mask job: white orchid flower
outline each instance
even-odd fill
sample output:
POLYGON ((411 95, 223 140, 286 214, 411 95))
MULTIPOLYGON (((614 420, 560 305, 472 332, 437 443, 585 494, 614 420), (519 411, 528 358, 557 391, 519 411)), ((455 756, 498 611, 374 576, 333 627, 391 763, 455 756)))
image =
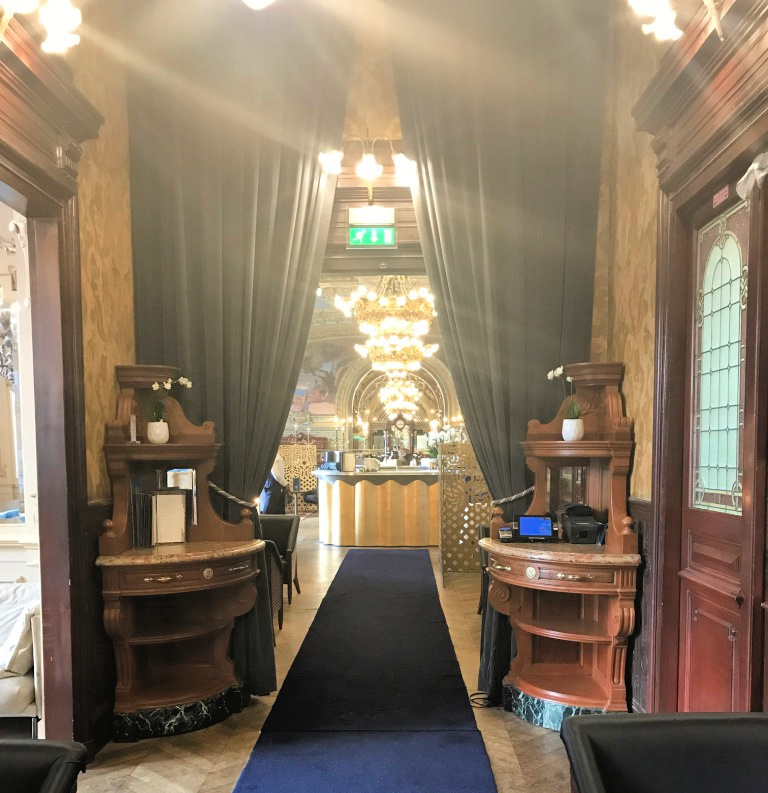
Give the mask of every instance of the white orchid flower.
POLYGON ((560 377, 563 375, 564 369, 562 365, 561 365, 554 370, 554 376, 556 377, 560 377))
POLYGON ((547 379, 550 380, 550 381, 554 379, 554 370, 550 370, 547 374, 547 379))
POLYGON ((152 389, 155 391, 161 390, 160 389, 160 384, 156 382, 155 381, 152 385, 152 389))
POLYGON ((570 383, 574 382, 573 381, 573 377, 569 376, 567 378, 566 376, 566 381, 570 383))
POLYGON ((167 390, 171 390, 173 382, 170 378, 168 380, 163 383, 163 387, 167 390))

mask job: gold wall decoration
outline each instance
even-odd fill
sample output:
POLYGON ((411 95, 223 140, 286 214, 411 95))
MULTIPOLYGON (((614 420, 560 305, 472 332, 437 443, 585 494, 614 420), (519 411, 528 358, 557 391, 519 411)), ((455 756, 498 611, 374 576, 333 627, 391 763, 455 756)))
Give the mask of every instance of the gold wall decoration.
MULTIPOLYGON (((299 477, 301 481, 301 491, 316 491, 318 486, 317 478, 310 473, 317 468, 317 447, 313 444, 287 444, 279 446, 279 451, 285 461, 285 471, 289 490, 292 494, 294 477, 299 477)), ((298 510, 306 512, 317 512, 317 504, 312 504, 304 501, 303 497, 299 496, 298 501, 298 510)))
MULTIPOLYGON (((118 394, 114 373, 116 365, 135 362, 128 130, 125 75, 119 60, 112 57, 88 36, 68 57, 76 84, 105 118, 98 139, 84 143, 78 185, 81 270, 86 444, 87 488, 89 503, 109 499, 111 490, 103 454, 105 424, 112 419, 118 394)), ((89 27, 103 31, 119 27, 119 3, 106 0, 89 8, 89 27)))
POLYGON ((635 451, 630 483, 630 496, 642 499, 651 499, 654 374, 656 254, 658 191, 656 161, 650 135, 637 131, 631 112, 633 105, 655 72, 664 49, 633 27, 616 24, 613 59, 607 91, 603 137, 596 258, 591 361, 624 361, 625 373, 622 387, 627 415, 635 418, 635 451))
POLYGON ((490 524, 491 514, 491 496, 470 442, 441 444, 439 454, 440 512, 439 553, 439 569, 443 572, 476 572, 481 568, 477 549, 481 526, 490 524))
POLYGON ((395 140, 402 138, 402 133, 390 49, 388 23, 385 6, 373 3, 366 6, 366 24, 357 26, 354 57, 352 62, 349 82, 344 137, 355 135, 367 140, 378 134, 384 134, 395 140))

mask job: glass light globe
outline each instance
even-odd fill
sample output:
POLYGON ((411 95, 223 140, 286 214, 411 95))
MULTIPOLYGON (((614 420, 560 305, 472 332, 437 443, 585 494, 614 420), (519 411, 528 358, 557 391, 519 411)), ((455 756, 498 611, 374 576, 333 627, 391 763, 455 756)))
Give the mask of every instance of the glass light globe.
POLYGON ((254 10, 261 10, 267 7, 272 4, 276 0, 242 0, 246 5, 254 10))
POLYGON ((339 150, 333 150, 326 152, 321 152, 318 157, 324 172, 331 174, 337 175, 341 173, 342 167, 343 152, 339 150))
POLYGON ((372 153, 365 153, 354 169, 359 178, 365 181, 373 181, 379 177, 383 170, 383 166, 378 163, 372 153))

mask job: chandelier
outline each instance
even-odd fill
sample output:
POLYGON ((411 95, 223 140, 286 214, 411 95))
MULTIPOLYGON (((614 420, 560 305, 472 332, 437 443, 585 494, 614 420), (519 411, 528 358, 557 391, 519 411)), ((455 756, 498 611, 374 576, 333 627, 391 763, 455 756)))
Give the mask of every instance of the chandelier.
POLYGON ((379 398, 390 420, 402 415, 406 420, 412 420, 418 408, 418 404, 423 394, 412 380, 397 378, 390 378, 385 385, 379 391, 379 398))
POLYGON ((439 347, 435 344, 425 344, 421 338, 429 332, 432 319, 436 316, 433 297, 426 288, 412 289, 407 276, 381 276, 377 291, 368 291, 363 284, 346 300, 337 294, 334 304, 344 315, 355 320, 363 334, 369 337, 364 345, 354 345, 358 354, 369 359, 373 369, 387 373, 419 370, 423 358, 432 356, 439 347))
POLYGON ((0 7, 2 11, 0 18, 0 42, 3 38, 14 15, 29 14, 39 10, 39 19, 47 35, 40 48, 47 53, 61 54, 65 52, 71 47, 79 43, 81 37, 74 32, 82 23, 82 16, 80 10, 74 7, 69 0, 48 0, 41 6, 39 0, 0 0, 0 7))
POLYGON ((372 369, 394 375, 399 373, 416 371, 420 369, 422 360, 426 357, 431 357, 438 348, 437 344, 424 344, 421 340, 416 338, 392 336, 388 338, 369 338, 364 345, 355 344, 355 350, 361 357, 370 359, 372 369))
MULTIPOLYGON (((389 142, 389 158, 394 166, 396 184, 403 186, 413 186, 416 176, 416 163, 401 152, 396 152, 391 138, 386 135, 377 135, 370 143, 370 151, 365 140, 356 135, 351 135, 344 139, 341 149, 319 153, 319 159, 323 169, 327 173, 337 175, 341 174, 344 150, 350 141, 359 141, 362 151, 361 156, 355 165, 355 173, 363 181, 370 185, 382 175, 384 166, 376 157, 375 150, 377 141, 381 140, 389 142)), ((372 192, 369 188, 369 198, 372 192)))

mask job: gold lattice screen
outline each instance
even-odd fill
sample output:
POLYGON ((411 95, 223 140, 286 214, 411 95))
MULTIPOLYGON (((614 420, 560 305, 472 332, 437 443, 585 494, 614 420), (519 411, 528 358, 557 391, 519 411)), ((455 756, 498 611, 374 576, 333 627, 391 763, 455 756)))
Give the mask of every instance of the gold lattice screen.
MULTIPOLYGON (((286 477, 288 481, 289 492, 293 492, 293 481, 295 477, 301 478, 301 491, 317 491, 317 478, 310 473, 317 468, 317 449, 315 445, 301 444, 280 445, 279 450, 285 461, 286 477)), ((300 511, 317 511, 317 505, 305 502, 302 496, 299 496, 298 505, 300 511)))
POLYGON ((441 572, 473 572, 481 569, 477 548, 481 526, 489 524, 491 516, 491 497, 471 444, 465 443, 443 443, 440 447, 440 525, 439 558, 441 572))

